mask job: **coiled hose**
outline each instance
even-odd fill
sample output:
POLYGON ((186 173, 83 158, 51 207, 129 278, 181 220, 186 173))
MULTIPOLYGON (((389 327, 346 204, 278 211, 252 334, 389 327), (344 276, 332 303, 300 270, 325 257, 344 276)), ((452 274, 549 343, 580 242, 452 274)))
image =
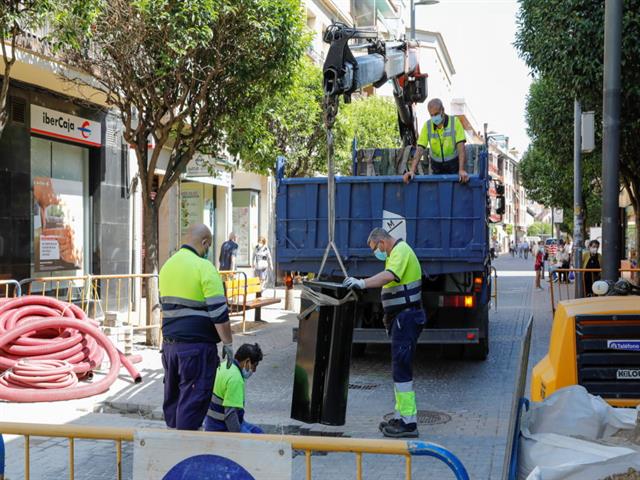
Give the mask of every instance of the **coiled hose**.
POLYGON ((141 381, 141 377, 130 360, 115 348, 111 342, 99 329, 96 321, 90 320, 78 306, 45 296, 24 296, 0 303, 0 369, 5 371, 0 378, 0 399, 16 402, 56 401, 82 398, 95 395, 108 390, 115 380, 122 365, 126 368, 136 383, 141 381), (105 352, 111 362, 108 374, 98 382, 84 385, 78 383, 78 379, 86 377, 102 362, 105 352))

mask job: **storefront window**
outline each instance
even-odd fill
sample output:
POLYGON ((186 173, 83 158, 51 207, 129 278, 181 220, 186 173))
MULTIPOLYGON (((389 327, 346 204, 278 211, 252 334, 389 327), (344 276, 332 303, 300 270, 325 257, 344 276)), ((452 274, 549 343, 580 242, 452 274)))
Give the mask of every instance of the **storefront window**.
POLYGON ((32 137, 31 146, 32 188, 33 188, 32 273, 40 275, 49 272, 74 275, 89 271, 90 215, 88 188, 89 152, 88 148, 32 137))
MULTIPOLYGON (((196 182, 192 182, 182 181, 180 188, 180 231, 181 237, 184 237, 190 225, 203 223, 209 227, 215 240, 215 207, 216 187, 212 185, 196 182)), ((216 246, 214 243, 209 252, 209 258, 212 262, 215 258, 216 246)))
POLYGON ((237 241, 239 248, 237 258, 237 265, 241 267, 246 267, 250 266, 251 257, 253 249, 258 242, 259 222, 259 192, 251 190, 234 190, 232 198, 233 206, 233 230, 237 237, 237 241))

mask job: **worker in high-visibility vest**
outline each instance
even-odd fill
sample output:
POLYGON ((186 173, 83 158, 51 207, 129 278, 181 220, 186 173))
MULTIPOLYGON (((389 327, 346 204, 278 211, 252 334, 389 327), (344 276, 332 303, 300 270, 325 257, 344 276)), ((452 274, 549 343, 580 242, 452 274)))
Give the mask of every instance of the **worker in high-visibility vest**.
POLYGON ((426 315, 422 307, 422 270, 416 255, 410 246, 401 239, 397 239, 381 228, 375 228, 369 235, 368 244, 378 259, 385 262, 385 270, 371 277, 364 279, 349 277, 344 281, 344 286, 357 289, 376 288, 382 287, 381 298, 384 314, 384 323, 391 338, 392 358, 392 369, 395 397, 395 415, 389 422, 383 421, 379 427, 384 436, 398 438, 403 437, 418 438, 416 400, 413 385, 413 362, 418 338, 426 322, 426 315))
POLYGON ((204 425, 205 431, 256 433, 263 433, 261 428, 246 421, 245 416, 245 398, 246 382, 256 370, 263 357, 261 347, 257 344, 242 344, 236 352, 232 366, 228 369, 223 365, 218 368, 212 393, 210 405, 204 425))
POLYGON ((163 315, 162 328, 163 337, 162 360, 164 371, 164 393, 163 410, 167 427, 188 430, 199 430, 209 408, 211 390, 219 362, 217 347, 218 342, 223 341, 222 355, 227 361, 227 368, 231 367, 233 359, 232 337, 227 304, 223 283, 213 263, 206 258, 212 242, 212 234, 207 226, 201 224, 191 226, 182 247, 166 261, 159 274, 159 285, 163 315))
POLYGON ((403 175, 405 183, 409 183, 415 174, 418 163, 422 157, 425 149, 429 149, 429 155, 431 167, 433 174, 458 174, 460 182, 465 183, 470 179, 465 168, 466 161, 465 150, 465 132, 459 117, 446 115, 441 99, 435 98, 428 103, 428 110, 431 117, 423 126, 417 143, 417 147, 409 171, 403 175))

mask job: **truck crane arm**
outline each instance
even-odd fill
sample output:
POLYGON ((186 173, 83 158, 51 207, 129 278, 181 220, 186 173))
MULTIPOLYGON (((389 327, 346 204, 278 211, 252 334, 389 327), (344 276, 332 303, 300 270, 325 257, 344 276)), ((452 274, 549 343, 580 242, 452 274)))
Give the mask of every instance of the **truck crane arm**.
POLYGON ((378 39, 377 32, 370 30, 353 28, 340 23, 334 23, 326 29, 323 40, 330 45, 329 51, 323 67, 323 85, 325 98, 334 108, 328 110, 327 126, 331 126, 337 113, 337 101, 340 95, 344 96, 345 103, 349 103, 352 94, 357 90, 370 86, 379 87, 389 80, 393 82, 393 92, 398 112, 399 130, 404 146, 415 145, 417 138, 417 130, 414 104, 424 102, 427 97, 427 75, 420 72, 417 56, 418 43, 404 40, 396 41, 387 41, 378 39), (349 45, 350 40, 363 39, 364 43, 356 45, 349 45), (354 52, 365 50, 367 54, 355 56, 354 52))

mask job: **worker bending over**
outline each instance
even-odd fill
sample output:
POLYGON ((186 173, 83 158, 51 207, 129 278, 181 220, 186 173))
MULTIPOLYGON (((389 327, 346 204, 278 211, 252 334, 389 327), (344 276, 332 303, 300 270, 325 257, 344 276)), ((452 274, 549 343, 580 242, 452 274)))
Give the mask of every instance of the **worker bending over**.
POLYGON ((223 365, 218 368, 215 379, 210 405, 205 422, 205 431, 255 433, 263 433, 262 429, 245 421, 244 417, 245 393, 245 383, 256 370, 259 363, 263 358, 261 347, 257 344, 243 344, 236 352, 232 366, 228 369, 223 365))
POLYGON ((413 385, 413 362, 418 338, 426 322, 426 315, 422 307, 422 273, 420 264, 412 248, 401 239, 396 239, 382 228, 375 228, 369 235, 368 244, 378 259, 385 262, 385 270, 371 277, 364 279, 349 277, 343 282, 345 287, 361 289, 382 287, 381 299, 384 311, 384 323, 391 338, 392 352, 392 369, 395 398, 395 417, 388 422, 382 421, 379 427, 385 437, 418 437, 416 400, 413 385))

